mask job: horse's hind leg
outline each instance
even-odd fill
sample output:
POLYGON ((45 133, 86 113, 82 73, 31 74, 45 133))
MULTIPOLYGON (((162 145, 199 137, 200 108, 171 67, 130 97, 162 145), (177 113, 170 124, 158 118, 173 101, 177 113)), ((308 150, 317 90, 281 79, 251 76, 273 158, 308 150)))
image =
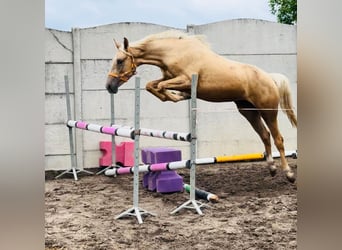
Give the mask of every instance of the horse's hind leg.
POLYGON ((286 176, 289 181, 293 183, 295 180, 295 176, 292 170, 289 166, 286 159, 285 154, 284 144, 282 135, 281 135, 278 127, 277 114, 277 109, 273 110, 261 111, 262 113, 261 114, 270 131, 272 136, 274 140, 274 142, 280 154, 282 171, 283 170, 286 174, 286 176))
POLYGON ((270 134, 266 128, 261 118, 261 116, 258 110, 255 110, 255 106, 250 103, 246 101, 237 101, 235 102, 238 108, 240 113, 247 119, 257 133, 261 139, 265 147, 266 159, 267 162, 270 170, 271 175, 274 176, 276 173, 277 168, 276 167, 274 161, 272 157, 271 147, 270 134))

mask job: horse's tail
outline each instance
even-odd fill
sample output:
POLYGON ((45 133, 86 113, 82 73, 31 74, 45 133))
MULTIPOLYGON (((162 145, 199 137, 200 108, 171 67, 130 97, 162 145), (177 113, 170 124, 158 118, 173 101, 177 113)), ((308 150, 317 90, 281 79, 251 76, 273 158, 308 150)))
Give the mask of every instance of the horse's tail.
POLYGON ((284 113, 286 113, 286 114, 292 125, 292 126, 297 127, 297 118, 295 113, 294 112, 292 101, 289 81, 287 77, 281 74, 277 73, 271 73, 270 75, 278 87, 279 92, 280 96, 280 106, 284 113))

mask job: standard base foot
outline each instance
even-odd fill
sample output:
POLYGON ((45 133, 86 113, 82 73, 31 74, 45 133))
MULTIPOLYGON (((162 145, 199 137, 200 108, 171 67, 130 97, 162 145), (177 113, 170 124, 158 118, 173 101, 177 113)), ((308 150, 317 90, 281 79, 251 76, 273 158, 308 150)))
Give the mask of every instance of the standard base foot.
POLYGON ((96 175, 99 175, 109 169, 115 168, 113 166, 109 166, 97 172, 96 175))
POLYGON ((188 200, 188 201, 184 203, 180 206, 171 212, 171 214, 174 214, 178 212, 179 211, 184 208, 191 209, 195 209, 198 214, 201 215, 203 214, 200 208, 204 206, 209 207, 210 207, 209 205, 201 203, 201 202, 194 200, 188 200))
POLYGON ((138 207, 133 207, 129 209, 115 217, 115 219, 118 219, 127 216, 135 216, 140 224, 144 223, 143 222, 142 219, 142 215, 148 215, 156 216, 156 214, 151 213, 144 210, 138 207))
POLYGON ((93 175, 95 173, 86 170, 82 170, 74 168, 72 168, 63 172, 54 178, 57 179, 66 174, 73 174, 74 176, 74 180, 78 181, 76 180, 78 180, 77 174, 82 172, 93 175))

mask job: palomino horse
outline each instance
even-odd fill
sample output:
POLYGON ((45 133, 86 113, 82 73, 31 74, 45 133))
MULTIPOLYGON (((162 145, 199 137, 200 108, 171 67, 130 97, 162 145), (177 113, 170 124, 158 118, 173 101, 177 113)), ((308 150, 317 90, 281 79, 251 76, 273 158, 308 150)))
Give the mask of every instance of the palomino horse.
POLYGON ((191 78, 193 74, 198 74, 197 98, 213 102, 235 102, 239 111, 249 122, 260 137, 265 146, 266 158, 272 176, 276 175, 276 168, 271 151, 270 131, 281 158, 281 166, 289 181, 294 182, 296 177, 289 166, 285 157, 283 138, 278 128, 277 113, 278 115, 278 104, 286 114, 293 126, 297 126, 297 119, 293 110, 290 90, 287 78, 280 74, 269 74, 255 66, 225 59, 213 52, 200 36, 191 36, 178 31, 170 31, 152 35, 131 44, 125 37, 123 47, 115 41, 118 52, 113 60, 113 64, 107 79, 106 88, 110 93, 117 93, 119 87, 127 81, 136 73, 136 68, 143 64, 155 65, 161 69, 162 78, 147 83, 146 89, 162 101, 171 101, 176 102, 190 98, 191 86, 191 78), (264 121, 269 130, 265 126, 264 121))

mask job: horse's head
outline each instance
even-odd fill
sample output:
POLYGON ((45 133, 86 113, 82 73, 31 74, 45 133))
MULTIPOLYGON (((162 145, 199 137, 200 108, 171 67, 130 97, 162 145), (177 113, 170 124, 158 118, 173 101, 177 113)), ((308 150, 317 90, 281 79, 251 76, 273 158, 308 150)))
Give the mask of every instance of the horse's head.
POLYGON ((119 87, 130 79, 136 72, 136 64, 135 64, 133 55, 128 51, 129 43, 127 39, 128 38, 124 38, 124 47, 122 50, 121 45, 114 40, 117 49, 117 53, 114 58, 112 67, 108 75, 106 85, 106 89, 107 89, 109 93, 117 93, 119 87))

